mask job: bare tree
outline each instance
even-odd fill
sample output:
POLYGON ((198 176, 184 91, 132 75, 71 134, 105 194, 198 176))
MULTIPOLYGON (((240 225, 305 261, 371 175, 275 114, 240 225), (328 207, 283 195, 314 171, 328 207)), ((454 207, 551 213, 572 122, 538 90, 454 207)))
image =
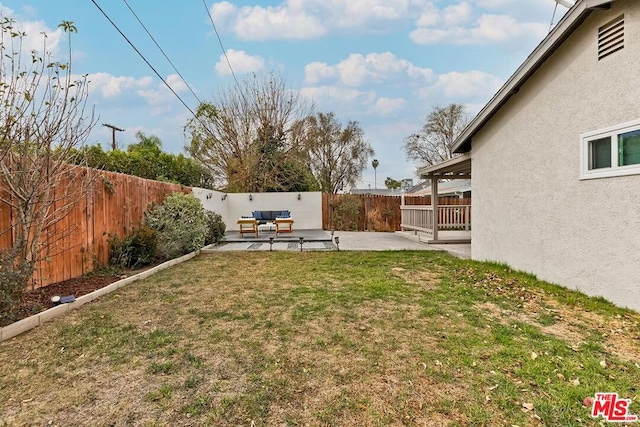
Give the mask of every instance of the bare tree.
POLYGON ((335 193, 345 186, 354 186, 361 176, 362 172, 367 166, 369 158, 374 155, 374 150, 364 137, 364 132, 356 121, 350 121, 344 129, 341 123, 336 119, 333 113, 318 113, 314 116, 311 116, 304 121, 305 126, 303 139, 305 144, 311 170, 319 185, 321 192, 335 193))
POLYGON ((289 189, 292 181, 296 181, 301 173, 300 144, 291 137, 291 127, 309 114, 312 109, 296 92, 287 88, 283 79, 272 73, 262 76, 253 75, 241 83, 240 87, 230 87, 220 93, 212 102, 200 104, 195 117, 185 125, 185 131, 190 139, 190 145, 186 148, 189 153, 211 171, 218 187, 224 187, 229 191, 283 191, 289 189))
POLYGON ((449 159, 453 157, 452 146, 456 139, 468 124, 470 119, 467 113, 464 105, 455 103, 442 107, 436 105, 427 117, 425 124, 419 132, 411 135, 405 139, 404 150, 408 159, 427 165, 433 165, 449 159))
POLYGON ((57 62, 47 50, 45 34, 41 51, 23 52, 23 42, 27 34, 19 30, 12 19, 2 17, 0 47, 0 169, 0 205, 5 205, 12 213, 12 228, 0 230, 0 234, 12 233, 13 246, 0 254, 0 307, 4 316, 22 292, 32 274, 34 266, 44 252, 41 244, 43 230, 61 220, 77 202, 91 180, 87 169, 70 165, 71 157, 78 153, 74 149, 83 144, 95 123, 92 114, 86 114, 87 88, 86 76, 76 77, 71 74, 71 34, 78 31, 71 21, 63 21, 59 26, 67 35, 69 54, 66 63, 57 62))

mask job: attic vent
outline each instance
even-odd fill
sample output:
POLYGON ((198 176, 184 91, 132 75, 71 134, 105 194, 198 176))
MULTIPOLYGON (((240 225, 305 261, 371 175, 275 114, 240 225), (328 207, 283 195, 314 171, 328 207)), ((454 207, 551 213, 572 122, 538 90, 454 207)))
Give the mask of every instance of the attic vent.
POLYGON ((598 61, 624 48, 624 15, 622 15, 598 29, 598 61))

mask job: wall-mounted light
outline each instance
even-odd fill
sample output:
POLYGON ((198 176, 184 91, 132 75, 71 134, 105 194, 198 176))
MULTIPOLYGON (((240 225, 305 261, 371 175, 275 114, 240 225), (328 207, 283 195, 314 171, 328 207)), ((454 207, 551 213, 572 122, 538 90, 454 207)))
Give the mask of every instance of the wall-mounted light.
POLYGON ((252 201, 253 199, 252 195, 250 193, 249 198, 249 200, 252 201))
POLYGON ((301 200, 301 195, 300 192, 297 196, 297 200, 301 200))
POLYGON ((227 194, 224 194, 221 199, 223 201, 225 201, 227 198, 227 194))

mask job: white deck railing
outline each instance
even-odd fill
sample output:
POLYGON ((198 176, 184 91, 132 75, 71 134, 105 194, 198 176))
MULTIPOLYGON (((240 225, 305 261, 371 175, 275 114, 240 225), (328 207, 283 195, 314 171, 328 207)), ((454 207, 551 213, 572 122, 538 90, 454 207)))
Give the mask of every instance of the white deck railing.
MULTIPOLYGON (((401 226, 402 230, 416 230, 427 234, 433 237, 434 223, 433 207, 428 205, 401 205, 401 226)), ((443 205, 438 207, 438 230, 462 230, 469 231, 471 227, 471 205, 443 205)))

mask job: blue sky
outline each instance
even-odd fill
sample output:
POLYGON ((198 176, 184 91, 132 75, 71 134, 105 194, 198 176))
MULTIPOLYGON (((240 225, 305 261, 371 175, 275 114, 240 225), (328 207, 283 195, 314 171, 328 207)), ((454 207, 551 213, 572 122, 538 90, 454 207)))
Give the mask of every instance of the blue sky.
MULTIPOLYGON (((463 103, 475 115, 548 32, 555 4, 553 0, 278 0, 273 1, 237 0, 205 3, 212 14, 235 73, 240 80, 249 73, 277 70, 291 87, 314 101, 318 111, 333 111, 343 123, 353 119, 360 123, 380 162, 377 173, 377 186, 382 189, 385 177, 414 178, 416 165, 406 160, 402 147, 404 138, 419 129, 433 106, 456 102, 463 103)), ((55 55, 63 49, 61 34, 56 27, 63 20, 73 21, 79 32, 73 37, 74 73, 90 75, 90 101, 100 119, 88 143, 101 142, 104 148, 110 145, 110 132, 99 124, 109 123, 127 130, 116 135, 119 145, 123 147, 134 141, 138 130, 161 137, 165 150, 179 153, 186 142, 182 129, 190 114, 110 24, 90 0, 0 0, 2 15, 13 17, 24 31, 33 36, 46 31, 49 46, 55 55)), ((191 0, 173 1, 127 0, 200 99, 209 100, 233 82, 203 1, 191 0)), ((149 38, 122 0, 95 0, 194 111, 198 102, 149 38)), ((364 171, 360 187, 375 186, 373 168, 364 171)), ((565 9, 559 6, 556 22, 565 9)))

